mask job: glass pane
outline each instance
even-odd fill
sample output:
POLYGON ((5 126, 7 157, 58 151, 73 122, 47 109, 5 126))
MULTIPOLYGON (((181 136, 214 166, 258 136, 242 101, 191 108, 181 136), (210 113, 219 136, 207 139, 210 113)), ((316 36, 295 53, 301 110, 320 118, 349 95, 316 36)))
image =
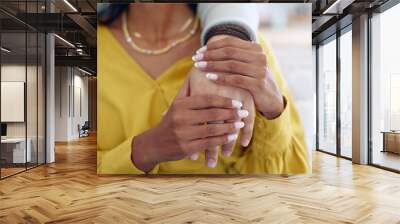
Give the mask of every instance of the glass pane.
POLYGON ((340 36, 340 63, 341 73, 340 86, 341 84, 340 93, 340 104, 341 134, 341 155, 351 158, 352 156, 352 32, 350 31, 340 36))
MULTIPOLYGON (((7 176, 34 166, 45 161, 45 77, 44 73, 45 57, 45 36, 22 22, 0 12, 0 16, 1 52, 1 83, 2 103, 0 108, 2 115, 2 142, 0 146, 0 156, 1 178, 7 176)), ((34 1, 0 1, 0 7, 21 19, 35 19, 39 18, 35 16, 29 17, 24 17, 30 15, 25 13, 45 13, 45 0, 34 1)), ((34 25, 36 21, 31 21, 34 25)))
MULTIPOLYGON (((38 86, 38 66, 37 68, 38 60, 38 35, 36 30, 31 29, 27 29, 27 82, 27 109, 27 141, 29 145, 27 149, 30 149, 30 160, 27 164, 28 169, 37 165, 38 155, 38 141, 37 137, 38 127, 38 86)), ((38 11, 38 5, 37 1, 28 1, 27 6, 25 11, 30 14, 37 13, 38 11)), ((29 17, 30 20, 36 20, 36 21, 30 21, 34 24, 37 23, 37 19, 39 17, 35 16, 33 17, 29 17)))
POLYGON ((38 38, 36 32, 28 32, 27 35, 28 52, 27 59, 27 81, 26 79, 27 93, 26 98, 27 104, 27 141, 29 145, 27 149, 31 151, 27 166, 29 167, 33 167, 37 165, 37 152, 38 148, 37 137, 38 127, 37 120, 38 110, 37 103, 38 92, 37 83, 38 79, 37 75, 38 71, 37 65, 38 61, 37 52, 38 38))
POLYGON ((375 15, 372 19, 372 27, 373 31, 372 42, 372 78, 371 82, 372 86, 372 131, 372 163, 398 170, 400 170, 400 107, 399 103, 400 87, 400 64, 398 58, 398 54, 400 51, 400 46, 398 41, 400 38, 400 33, 393 27, 398 27, 398 21, 400 21, 400 5, 397 5, 392 8, 380 14, 375 15))
POLYGON ((38 44, 38 61, 39 59, 38 68, 38 123, 38 164, 42 164, 45 163, 45 68, 44 70, 45 64, 45 56, 46 58, 45 49, 45 35, 39 32, 38 39, 39 37, 38 44))
POLYGON ((318 82, 319 90, 319 106, 318 104, 319 122, 318 124, 319 130, 318 138, 319 142, 319 149, 332 153, 336 153, 336 40, 335 39, 326 44, 322 45, 318 48, 319 66, 319 84, 318 82))
POLYGON ((3 50, 1 50, 1 119, 2 125, 1 154, 2 177, 8 176, 25 170, 26 161, 30 161, 30 152, 29 147, 30 141, 27 145, 26 136, 25 102, 26 86, 26 35, 25 31, 21 31, 5 32, 5 29, 2 29, 1 38, 1 46, 3 50))

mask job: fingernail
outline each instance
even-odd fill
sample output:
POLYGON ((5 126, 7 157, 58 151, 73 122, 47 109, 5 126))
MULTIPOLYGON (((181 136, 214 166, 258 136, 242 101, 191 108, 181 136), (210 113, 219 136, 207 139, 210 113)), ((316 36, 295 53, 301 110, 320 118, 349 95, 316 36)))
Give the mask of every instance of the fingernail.
POLYGON ((238 114, 240 118, 244 118, 248 116, 249 114, 250 113, 246 110, 240 110, 239 109, 238 114))
POLYGON ((203 59, 204 55, 201 53, 199 53, 195 55, 192 57, 193 62, 194 61, 201 61, 199 60, 203 59))
POLYGON ((241 143, 241 144, 243 147, 247 147, 249 145, 250 141, 250 139, 243 139, 241 143))
POLYGON ((232 103, 233 107, 240 109, 242 107, 242 103, 240 101, 236 100, 232 100, 232 103))
POLYGON ((240 129, 244 127, 245 126, 244 122, 235 122, 234 125, 236 129, 240 129))
POLYGON ((194 67, 199 68, 205 68, 207 64, 207 62, 203 61, 198 62, 194 63, 194 67))
POLYGON ((216 160, 212 158, 213 159, 208 159, 207 162, 207 166, 211 168, 215 168, 215 167, 217 163, 217 161, 216 160))
POLYGON ((222 152, 223 156, 230 156, 232 154, 232 150, 223 150, 222 152))
POLYGON ((202 47, 196 51, 197 54, 205 52, 207 49, 207 48, 208 47, 204 46, 202 47))
POLYGON ((214 81, 218 79, 218 75, 213 73, 207 73, 206 76, 206 78, 210 80, 214 80, 214 81))
POLYGON ((199 154, 197 153, 193 154, 189 157, 191 160, 198 160, 199 154))
POLYGON ((228 142, 230 142, 236 140, 238 136, 237 134, 229 134, 228 137, 228 142))

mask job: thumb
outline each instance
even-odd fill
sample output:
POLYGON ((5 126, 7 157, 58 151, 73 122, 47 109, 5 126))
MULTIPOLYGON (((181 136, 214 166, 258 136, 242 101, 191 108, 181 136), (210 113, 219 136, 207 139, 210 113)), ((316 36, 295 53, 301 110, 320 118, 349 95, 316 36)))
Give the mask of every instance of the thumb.
MULTIPOLYGON (((181 98, 186 97, 190 95, 189 81, 189 77, 184 81, 183 85, 177 95, 174 100, 181 98)), ((168 112, 168 108, 162 113, 162 117, 163 116, 168 112)))
POLYGON ((183 85, 180 90, 176 97, 177 98, 175 99, 180 98, 186 97, 190 95, 190 88, 189 81, 190 77, 189 77, 184 81, 183 85))

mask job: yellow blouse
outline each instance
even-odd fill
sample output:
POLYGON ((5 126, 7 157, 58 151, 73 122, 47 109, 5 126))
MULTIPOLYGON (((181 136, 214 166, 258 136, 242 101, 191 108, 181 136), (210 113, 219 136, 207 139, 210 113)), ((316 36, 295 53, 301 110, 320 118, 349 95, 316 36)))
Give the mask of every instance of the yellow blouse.
MULTIPOLYGON (((107 27, 99 25, 97 34, 98 42, 98 103, 97 170, 98 174, 139 174, 143 172, 135 167, 130 158, 131 150, 131 142, 133 137, 153 127, 161 120, 162 114, 169 106, 178 92, 193 64, 190 57, 179 60, 154 81, 130 56, 115 38, 107 27)), ((309 167, 303 127, 300 118, 288 89, 285 84, 277 65, 276 60, 264 39, 260 36, 260 42, 263 47, 268 58, 269 67, 275 76, 278 86, 287 100, 287 105, 283 113, 277 119, 269 120, 258 113, 256 117, 253 137, 249 146, 245 149, 236 143, 233 154, 229 157, 220 156, 216 168, 208 168, 204 161, 204 153, 200 153, 200 158, 196 162, 189 159, 160 163, 150 173, 170 174, 243 173, 272 173, 276 174, 303 173, 309 172, 309 167)))

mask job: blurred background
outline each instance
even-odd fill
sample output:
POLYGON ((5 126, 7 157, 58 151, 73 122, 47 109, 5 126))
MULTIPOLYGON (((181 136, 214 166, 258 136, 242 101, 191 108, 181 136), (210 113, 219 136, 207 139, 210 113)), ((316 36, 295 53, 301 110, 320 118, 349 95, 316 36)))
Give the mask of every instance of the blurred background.
POLYGON ((277 3, 269 3, 267 4, 257 4, 260 16, 260 31, 266 38, 273 50, 277 59, 281 71, 291 91, 302 119, 306 132, 306 138, 310 154, 315 147, 316 129, 315 117, 316 115, 315 98, 316 100, 315 75, 313 67, 312 54, 312 41, 311 4, 277 3))

